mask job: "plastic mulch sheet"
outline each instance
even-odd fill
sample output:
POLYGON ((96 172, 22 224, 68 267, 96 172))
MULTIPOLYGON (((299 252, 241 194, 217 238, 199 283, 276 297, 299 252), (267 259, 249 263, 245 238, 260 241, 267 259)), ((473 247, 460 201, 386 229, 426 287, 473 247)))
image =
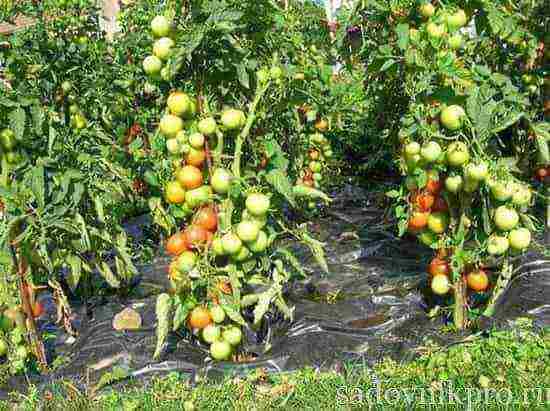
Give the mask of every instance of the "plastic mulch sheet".
MULTIPOLYGON (((127 300, 112 296, 95 297, 88 306, 87 315, 84 306, 75 305, 73 323, 79 334, 75 339, 54 324, 55 310, 51 296, 43 296, 49 314, 40 326, 57 336, 47 347, 60 363, 49 375, 29 379, 41 386, 59 379, 69 379, 83 389, 97 383, 103 375, 116 367, 129 377, 146 381, 151 376, 173 371, 198 375, 218 376, 230 373, 238 374, 260 367, 272 372, 310 366, 322 368, 338 367, 343 361, 356 360, 369 364, 388 356, 400 360, 413 359, 428 342, 444 345, 460 342, 466 335, 441 331, 446 319, 442 316, 428 317, 429 308, 434 305, 427 288, 426 265, 433 253, 413 240, 399 239, 394 234, 393 225, 384 214, 383 198, 348 186, 337 194, 335 201, 324 217, 310 224, 310 230, 326 243, 329 274, 321 272, 308 251, 296 245, 295 249, 311 276, 296 282, 287 289, 287 299, 295 308, 293 322, 286 321, 277 312, 270 312, 259 332, 246 331, 246 349, 255 359, 245 363, 214 363, 209 360, 207 347, 190 335, 172 335, 160 361, 153 361, 152 356, 156 343, 155 296, 165 289, 168 259, 160 256, 152 266, 140 267, 140 284, 127 300), (115 331, 112 325, 113 316, 129 306, 143 317, 140 331, 115 331)), ((540 328, 550 326, 550 261, 532 252, 515 264, 514 278, 498 303, 493 319, 483 322, 486 326, 505 325, 517 317, 531 317, 540 328)), ((28 380, 18 378, 10 380, 9 389, 22 388, 28 380)), ((129 233, 140 236, 140 225, 134 225, 129 233)))

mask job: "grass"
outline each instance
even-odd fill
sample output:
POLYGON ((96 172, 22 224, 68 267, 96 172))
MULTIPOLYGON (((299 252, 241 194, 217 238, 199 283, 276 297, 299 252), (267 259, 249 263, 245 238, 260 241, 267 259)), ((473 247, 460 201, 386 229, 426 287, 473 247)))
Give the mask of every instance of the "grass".
POLYGON ((12 409, 17 402, 17 410, 162 410, 179 410, 188 409, 211 410, 310 409, 314 410, 341 409, 512 409, 538 410, 550 409, 550 330, 534 331, 527 322, 521 322, 514 330, 494 331, 487 337, 479 337, 447 349, 434 347, 414 361, 403 364, 387 359, 371 367, 364 365, 344 365, 341 370, 321 372, 308 368, 295 372, 270 375, 259 369, 243 378, 227 378, 222 382, 202 381, 193 388, 184 375, 173 374, 155 379, 146 388, 129 385, 124 390, 107 388, 94 395, 79 392, 69 383, 59 383, 43 393, 32 387, 27 395, 12 393, 10 402, 0 403, 0 409, 12 409))

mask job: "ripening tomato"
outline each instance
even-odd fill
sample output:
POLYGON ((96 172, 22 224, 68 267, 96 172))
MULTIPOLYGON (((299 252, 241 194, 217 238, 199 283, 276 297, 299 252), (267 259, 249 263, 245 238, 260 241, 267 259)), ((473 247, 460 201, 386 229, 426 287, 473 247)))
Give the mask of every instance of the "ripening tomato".
POLYGON ((479 269, 469 273, 467 276, 467 283, 468 287, 474 291, 478 292, 482 292, 488 289, 489 284, 489 280, 487 274, 483 270, 479 269))
POLYGON ((428 267, 428 272, 431 276, 442 275, 448 276, 450 273, 450 267, 448 262, 438 257, 434 257, 436 258, 433 258, 428 267))
POLYGON ((415 232, 420 230, 427 226, 428 220, 428 218, 430 214, 429 212, 414 212, 409 219, 408 227, 411 231, 415 232))
POLYGON ((185 158, 185 160, 186 164, 191 165, 197 167, 201 167, 205 161, 206 159, 206 152, 203 150, 199 150, 192 148, 191 148, 187 154, 185 158))
POLYGON ((203 177, 202 173, 200 169, 192 165, 186 165, 178 170, 176 173, 176 178, 179 183, 187 190, 191 190, 202 186, 203 182, 203 177))
POLYGON ((442 181, 437 174, 438 173, 428 173, 428 180, 426 185, 426 189, 428 193, 430 193, 434 195, 438 195, 441 191, 443 187, 443 183, 442 181))
POLYGON ((429 215, 427 222, 427 224, 430 230, 437 234, 442 234, 447 229, 449 222, 449 218, 447 214, 442 212, 436 212, 429 215))
POLYGON ((444 212, 448 211, 449 208, 447 203, 444 198, 440 197, 436 197, 434 203, 432 207, 432 211, 437 212, 444 212))
POLYGON ((204 307, 196 307, 189 313, 188 324, 190 328, 197 329, 203 329, 212 323, 212 318, 208 309, 204 307))
POLYGON ((420 210, 421 211, 430 211, 435 201, 435 197, 431 194, 427 193, 423 193, 416 196, 415 201, 416 204, 420 210))
POLYGON ((328 121, 324 119, 320 119, 315 123, 315 127, 317 131, 321 132, 325 132, 327 131, 329 126, 328 121))
POLYGON ((38 318, 42 316, 44 312, 44 307, 42 303, 38 301, 37 301, 32 305, 31 310, 32 308, 32 314, 34 318, 38 318))
POLYGON ((193 247, 198 247, 202 246, 206 244, 208 240, 208 231, 204 228, 195 224, 193 224, 186 228, 185 232, 186 239, 189 245, 193 247))
POLYGON ((166 245, 166 252, 172 255, 178 255, 185 251, 189 249, 189 247, 186 236, 183 232, 177 232, 168 239, 166 245))
POLYGON ((165 196, 168 203, 175 204, 180 204, 184 202, 186 193, 184 188, 183 188, 178 181, 172 181, 167 184, 165 190, 165 196))
POLYGON ((210 232, 215 232, 217 228, 218 221, 217 214, 211 205, 207 207, 202 207, 196 214, 194 218, 193 224, 201 227, 210 232))

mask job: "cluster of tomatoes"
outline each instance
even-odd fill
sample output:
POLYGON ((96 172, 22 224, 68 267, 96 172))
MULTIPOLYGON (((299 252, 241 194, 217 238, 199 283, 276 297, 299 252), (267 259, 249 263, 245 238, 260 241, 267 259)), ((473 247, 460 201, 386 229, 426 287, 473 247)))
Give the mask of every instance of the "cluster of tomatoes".
MULTIPOLYGON (((482 185, 486 186, 491 195, 494 206, 492 218, 495 228, 485 244, 488 255, 499 256, 506 254, 509 250, 519 252, 526 250, 531 243, 531 233, 526 227, 520 227, 520 212, 529 207, 532 201, 532 191, 527 185, 513 180, 509 177, 498 179, 498 170, 493 170, 491 175, 488 163, 482 160, 472 161, 469 146, 463 141, 455 141, 444 147, 434 140, 420 144, 411 140, 404 146, 403 154, 409 175, 406 180, 407 188, 411 191, 410 200, 410 214, 408 224, 409 231, 417 234, 420 241, 430 246, 447 231, 450 222, 449 205, 458 205, 464 196, 475 197, 482 185), (425 169, 426 183, 422 188, 418 185, 417 168, 425 169)), ((467 115, 461 106, 452 105, 443 108, 440 114, 440 123, 451 133, 460 130, 467 115)), ((432 281, 432 290, 438 294, 446 294, 450 286, 447 277, 438 279, 436 274, 448 273, 448 266, 436 260, 429 272, 434 271, 432 281)), ((484 279, 479 282, 472 280, 472 289, 483 292, 488 286, 484 273, 478 275, 484 279)), ((471 225, 470 218, 465 214, 460 222, 467 230, 471 225)))
POLYGON ((153 78, 161 78, 166 79, 169 77, 168 68, 164 63, 172 56, 175 43, 172 37, 172 24, 171 20, 164 16, 158 15, 151 21, 151 30, 153 35, 156 39, 153 45, 153 54, 145 58, 142 65, 146 74, 153 78))

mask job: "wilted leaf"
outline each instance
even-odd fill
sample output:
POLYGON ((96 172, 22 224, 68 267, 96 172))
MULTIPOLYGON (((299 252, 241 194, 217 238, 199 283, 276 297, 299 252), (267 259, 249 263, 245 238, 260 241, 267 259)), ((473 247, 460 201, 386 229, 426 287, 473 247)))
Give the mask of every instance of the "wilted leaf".
POLYGON ((170 315, 172 308, 172 301, 171 296, 165 293, 158 296, 157 301, 156 307, 157 329, 157 342, 153 358, 157 359, 160 355, 170 329, 170 315))

